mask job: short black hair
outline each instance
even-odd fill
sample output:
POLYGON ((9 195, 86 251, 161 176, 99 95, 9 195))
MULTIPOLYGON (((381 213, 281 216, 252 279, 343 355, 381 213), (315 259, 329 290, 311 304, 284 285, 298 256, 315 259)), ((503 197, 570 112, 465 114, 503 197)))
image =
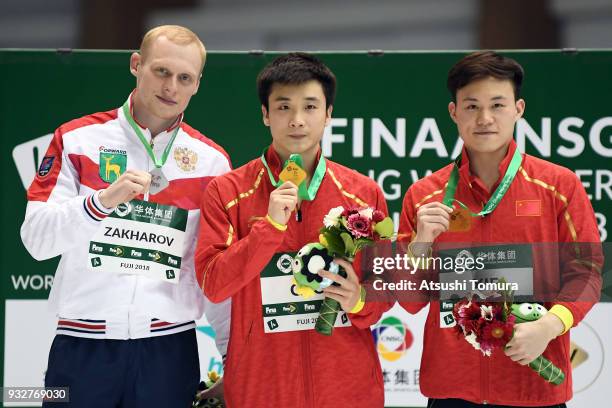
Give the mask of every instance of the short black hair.
POLYGON ((332 71, 320 60, 311 54, 300 52, 293 52, 278 57, 268 64, 259 74, 257 78, 257 88, 260 101, 268 110, 269 106, 269 97, 274 84, 291 85, 299 85, 309 81, 314 80, 321 84, 326 101, 326 109, 334 103, 336 88, 336 78, 332 71))
POLYGON ((456 97, 457 91, 474 81, 489 77, 498 79, 511 81, 513 85, 515 100, 519 100, 524 75, 524 71, 522 67, 518 62, 511 58, 505 57, 493 51, 478 51, 465 56, 450 69, 447 80, 447 87, 452 96, 452 100, 456 102, 456 97))

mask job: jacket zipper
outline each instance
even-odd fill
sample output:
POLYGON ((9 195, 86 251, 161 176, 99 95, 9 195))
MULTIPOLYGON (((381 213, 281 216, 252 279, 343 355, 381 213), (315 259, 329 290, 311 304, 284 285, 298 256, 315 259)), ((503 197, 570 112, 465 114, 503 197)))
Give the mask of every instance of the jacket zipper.
MULTIPOLYGON (((304 394, 305 408, 314 408, 314 402, 313 385, 314 381, 312 375, 310 345, 310 330, 305 330, 302 334, 301 338, 302 342, 302 350, 303 372, 304 394)), ((296 220, 299 224, 298 230, 299 232, 298 240, 305 236, 305 223, 302 222, 304 218, 303 219, 302 206, 306 203, 302 202, 298 204, 298 207, 296 213, 296 220)))
MULTIPOLYGON (((489 379, 490 361, 490 357, 488 358, 482 358, 483 364, 482 381, 482 385, 483 389, 482 392, 483 404, 488 404, 489 394, 489 379)), ((482 234, 483 242, 487 243, 491 242, 491 219, 490 217, 494 214, 489 214, 482 219, 482 234)))
POLYGON ((313 383, 311 366, 310 355, 310 330, 306 330, 301 337, 302 341, 302 345, 303 355, 302 353, 303 361, 304 394, 305 400, 305 407, 308 408, 314 407, 313 383))

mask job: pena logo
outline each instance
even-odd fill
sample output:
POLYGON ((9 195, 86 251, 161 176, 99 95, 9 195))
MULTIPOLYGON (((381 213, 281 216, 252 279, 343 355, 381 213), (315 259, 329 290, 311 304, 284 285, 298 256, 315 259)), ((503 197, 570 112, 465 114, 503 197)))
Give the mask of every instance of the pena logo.
POLYGON ((290 273, 292 271, 292 267, 293 257, 288 254, 284 254, 278 259, 277 264, 277 268, 282 272, 286 274, 290 273))
POLYGON ((130 214, 132 210, 132 206, 130 202, 126 202, 128 203, 120 203, 115 209, 115 214, 119 216, 120 217, 124 217, 130 214))
POLYGON ((414 336, 408 327, 398 317, 388 316, 383 319, 372 331, 378 352, 381 357, 388 361, 395 361, 401 358, 412 345, 414 341, 414 336))
POLYGON ((99 148, 100 155, 99 160, 99 175, 105 182, 110 183, 114 182, 116 180, 125 172, 127 163, 127 152, 124 150, 108 149, 103 146, 99 148))

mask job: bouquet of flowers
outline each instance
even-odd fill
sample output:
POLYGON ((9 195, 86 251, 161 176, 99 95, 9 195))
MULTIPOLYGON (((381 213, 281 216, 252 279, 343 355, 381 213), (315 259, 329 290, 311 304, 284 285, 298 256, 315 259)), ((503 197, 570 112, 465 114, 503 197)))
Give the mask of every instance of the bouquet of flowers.
MULTIPOLYGON (((321 249, 326 252, 319 263, 326 269, 346 277, 346 272, 336 264, 330 265, 332 257, 344 258, 351 263, 359 250, 376 242, 383 239, 389 239, 394 235, 393 221, 381 211, 369 207, 347 208, 340 206, 331 209, 323 220, 324 227, 320 231, 319 244, 307 244, 298 254, 295 261, 293 270, 299 293, 308 296, 318 289, 322 289, 333 283, 329 279, 322 279, 316 271, 307 269, 309 263, 315 264, 317 262, 305 262, 299 257, 307 255, 312 258, 313 250, 321 249)), ((321 334, 331 335, 340 306, 336 300, 326 297, 321 305, 320 314, 314 329, 321 334)))
POLYGON ((203 381, 201 381, 198 387, 198 391, 191 406, 193 408, 224 408, 223 389, 223 378, 215 371, 210 371, 207 378, 203 381))
MULTIPOLYGON (((483 355, 489 357, 495 349, 504 347, 512 339, 514 332, 514 325, 538 319, 548 311, 541 305, 528 303, 514 304, 508 301, 496 302, 480 301, 473 297, 469 299, 464 299, 454 305, 453 315, 457 323, 456 329, 475 349, 481 351, 483 355)), ((547 381, 555 385, 561 384, 565 378, 564 372, 543 356, 540 356, 529 364, 530 368, 547 381)))

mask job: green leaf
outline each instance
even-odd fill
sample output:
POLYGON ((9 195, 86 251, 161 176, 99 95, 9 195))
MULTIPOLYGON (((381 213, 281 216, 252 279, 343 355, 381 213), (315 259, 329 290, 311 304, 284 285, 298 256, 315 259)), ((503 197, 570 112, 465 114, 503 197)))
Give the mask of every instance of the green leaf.
POLYGON ((354 254, 356 249, 355 244, 350 234, 344 232, 340 234, 340 237, 344 243, 345 254, 354 254))
POLYGON ((378 233, 381 237, 382 238, 388 238, 392 236, 394 232, 394 227, 393 222, 390 217, 386 217, 386 218, 376 224, 374 231, 378 233))
POLYGON ((361 250, 361 249, 374 243, 371 239, 367 238, 359 238, 354 241, 355 245, 355 252, 357 252, 361 250))
POLYGON ((345 248, 343 240, 336 234, 329 230, 323 231, 322 232, 327 242, 327 249, 329 254, 333 256, 335 255, 342 256, 345 252, 345 248))
POLYGON ((345 217, 341 217, 340 219, 340 223, 344 228, 344 229, 348 231, 348 225, 347 218, 345 217))

